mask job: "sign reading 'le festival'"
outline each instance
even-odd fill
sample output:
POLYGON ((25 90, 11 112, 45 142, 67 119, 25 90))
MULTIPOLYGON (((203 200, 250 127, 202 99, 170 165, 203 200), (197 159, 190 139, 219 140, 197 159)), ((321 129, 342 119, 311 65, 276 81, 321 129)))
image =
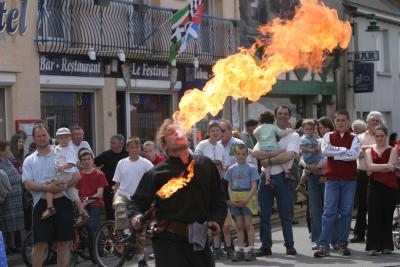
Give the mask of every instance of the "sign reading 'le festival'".
POLYGON ((19 30, 20 34, 23 35, 27 30, 27 24, 28 4, 28 0, 21 0, 21 9, 8 7, 6 2, 0 0, 0 34, 6 30, 8 34, 13 35, 19 30))
POLYGON ((104 77, 104 69, 102 61, 93 61, 82 59, 71 59, 63 56, 59 57, 50 57, 42 55, 41 54, 39 63, 40 73, 46 75, 58 75, 81 76, 100 77, 104 77))
POLYGON ((145 79, 166 80, 170 80, 170 74, 169 65, 165 65, 153 63, 132 63, 132 78, 141 79, 145 79))

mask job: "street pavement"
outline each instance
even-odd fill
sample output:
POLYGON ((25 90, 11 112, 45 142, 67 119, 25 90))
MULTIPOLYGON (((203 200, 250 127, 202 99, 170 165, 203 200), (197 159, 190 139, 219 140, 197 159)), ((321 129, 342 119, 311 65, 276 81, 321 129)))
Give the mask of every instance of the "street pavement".
MULTIPOLYGON (((359 244, 350 244, 352 255, 348 257, 341 256, 335 251, 331 251, 331 256, 321 259, 317 259, 313 257, 314 251, 311 250, 311 244, 308 238, 309 234, 304 219, 301 219, 299 225, 295 225, 293 229, 294 233, 295 247, 298 252, 298 256, 289 256, 285 254, 285 248, 283 245, 283 235, 279 224, 273 225, 272 236, 273 240, 272 255, 267 257, 259 257, 255 262, 236 262, 234 263, 229 260, 218 261, 216 264, 217 267, 234 266, 280 266, 284 267, 305 266, 339 266, 343 267, 352 266, 373 267, 377 266, 384 267, 400 266, 400 250, 395 250, 395 253, 391 255, 369 256, 365 251, 365 243, 359 244)), ((124 266, 137 266, 137 262, 134 260, 124 263, 124 266)), ((88 261, 79 264, 78 266, 86 267, 87 266, 94 266, 88 261)), ((154 260, 149 260, 148 263, 150 267, 155 267, 154 260)), ((20 264, 9 265, 12 266, 19 267, 25 266, 20 264)), ((255 247, 259 247, 259 242, 257 242, 255 247)), ((258 240, 258 230, 256 240, 258 240)))

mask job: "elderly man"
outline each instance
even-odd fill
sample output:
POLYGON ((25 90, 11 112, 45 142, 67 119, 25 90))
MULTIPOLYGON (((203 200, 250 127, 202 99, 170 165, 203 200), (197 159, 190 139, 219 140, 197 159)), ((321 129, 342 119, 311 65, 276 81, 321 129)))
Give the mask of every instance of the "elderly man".
POLYGON ((84 141, 84 130, 79 126, 73 126, 71 129, 71 140, 70 144, 74 149, 75 152, 78 158, 78 153, 80 149, 85 148, 89 150, 93 155, 93 152, 91 148, 89 143, 86 141, 84 141))
POLYGON ((102 153, 94 159, 95 166, 101 167, 101 169, 107 178, 108 186, 104 188, 103 198, 105 203, 106 214, 107 220, 114 220, 114 211, 112 207, 113 197, 113 190, 112 188, 114 184, 113 179, 115 171, 117 165, 120 160, 129 156, 129 153, 125 150, 124 143, 125 143, 124 138, 121 134, 115 134, 110 139, 110 149, 102 153))
POLYGON ((65 189, 72 186, 78 182, 80 178, 79 172, 76 173, 70 183, 66 185, 60 182, 52 181, 56 174, 55 162, 56 156, 55 149, 49 145, 49 137, 47 125, 42 124, 34 125, 32 133, 33 140, 36 145, 36 151, 26 158, 23 164, 23 183, 26 190, 32 193, 34 205, 32 221, 33 236, 32 265, 35 267, 42 266, 45 251, 49 242, 55 242, 57 246, 57 266, 67 266, 69 257, 69 241, 73 240, 74 236, 74 219, 73 204, 71 200, 65 196, 65 189), (55 215, 46 220, 41 220, 41 214, 48 207, 43 192, 49 192, 54 194, 54 206, 57 211, 55 215))
POLYGON ((360 243, 365 242, 365 235, 367 227, 367 223, 366 219, 367 213, 367 194, 369 181, 369 177, 367 173, 367 167, 365 161, 365 151, 370 148, 376 143, 374 137, 373 132, 376 126, 380 125, 385 123, 382 113, 375 111, 371 111, 367 117, 367 130, 363 133, 359 135, 360 142, 361 146, 361 152, 359 157, 357 161, 357 184, 356 191, 357 215, 356 222, 354 230, 354 237, 349 241, 352 243, 360 243))
MULTIPOLYGON (((287 163, 291 169, 295 156, 299 154, 300 146, 300 138, 297 132, 293 132, 280 139, 278 144, 281 149, 287 151, 279 155, 281 151, 273 152, 267 152, 259 150, 258 145, 255 146, 252 155, 261 160, 261 164, 265 167, 272 166, 270 179, 273 187, 269 187, 265 186, 265 174, 262 173, 259 185, 260 223, 260 237, 262 245, 257 252, 257 256, 267 256, 272 254, 271 248, 272 244, 271 227, 270 219, 275 196, 277 201, 279 214, 284 237, 284 243, 287 255, 294 255, 298 254, 294 246, 292 223, 293 197, 293 188, 291 180, 285 178, 285 173, 280 164, 287 163)), ((291 110, 286 106, 278 106, 275 111, 276 125, 282 129, 290 128, 289 120, 291 116, 291 110)))

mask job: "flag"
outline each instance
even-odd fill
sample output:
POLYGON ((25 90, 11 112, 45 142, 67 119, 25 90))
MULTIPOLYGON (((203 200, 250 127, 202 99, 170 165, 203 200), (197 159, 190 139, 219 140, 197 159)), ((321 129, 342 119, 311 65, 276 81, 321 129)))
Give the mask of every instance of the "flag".
POLYGON ((191 3, 185 7, 174 14, 170 20, 172 28, 171 40, 172 44, 170 48, 169 59, 170 64, 175 58, 178 54, 185 50, 188 41, 194 38, 198 38, 198 33, 200 29, 201 19, 203 8, 203 4, 202 0, 191 0, 191 3))

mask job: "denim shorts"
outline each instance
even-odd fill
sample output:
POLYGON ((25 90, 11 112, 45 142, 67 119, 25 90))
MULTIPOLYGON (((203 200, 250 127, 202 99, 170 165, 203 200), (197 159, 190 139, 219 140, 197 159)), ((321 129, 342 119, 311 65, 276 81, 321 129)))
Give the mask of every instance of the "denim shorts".
POLYGON ((250 209, 246 207, 237 207, 233 206, 232 208, 231 206, 231 212, 232 216, 236 217, 237 216, 252 216, 252 213, 250 209))

